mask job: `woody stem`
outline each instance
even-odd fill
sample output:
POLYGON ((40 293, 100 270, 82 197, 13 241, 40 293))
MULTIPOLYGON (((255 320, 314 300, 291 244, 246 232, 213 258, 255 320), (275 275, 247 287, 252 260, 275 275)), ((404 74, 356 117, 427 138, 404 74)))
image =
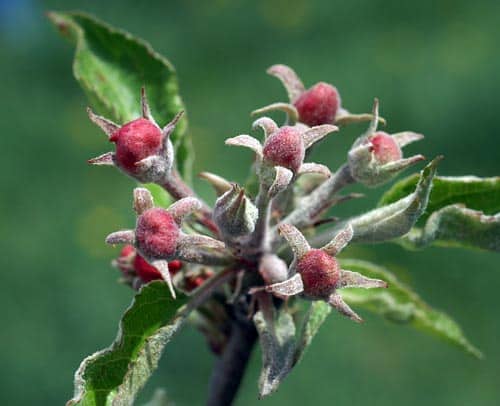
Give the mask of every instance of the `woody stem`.
MULTIPOLYGON (((178 171, 174 168, 164 182, 160 184, 174 199, 178 200, 187 197, 197 197, 195 193, 182 179, 178 171)), ((200 200, 203 206, 196 220, 200 224, 210 230, 214 235, 218 236, 219 232, 218 228, 212 219, 212 211, 206 203, 200 200)))

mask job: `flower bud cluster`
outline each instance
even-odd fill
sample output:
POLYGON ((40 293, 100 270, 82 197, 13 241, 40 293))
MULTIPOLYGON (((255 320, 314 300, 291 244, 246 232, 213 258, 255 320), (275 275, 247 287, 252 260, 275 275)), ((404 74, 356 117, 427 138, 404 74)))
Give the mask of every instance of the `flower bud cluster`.
POLYGON ((252 130, 264 133, 262 141, 247 133, 226 139, 226 145, 247 147, 256 154, 254 167, 259 192, 254 196, 241 186, 209 172, 199 174, 214 187, 217 198, 212 208, 196 197, 194 192, 183 182, 175 168, 174 149, 170 137, 183 112, 178 113, 164 128, 160 128, 152 116, 144 89, 141 96, 142 116, 120 126, 88 110, 90 119, 104 131, 115 146, 115 150, 88 161, 97 165, 113 165, 140 182, 152 182, 162 186, 171 194, 175 201, 170 207, 155 207, 149 191, 141 187, 134 189, 134 208, 137 215, 135 228, 111 233, 106 240, 111 244, 126 244, 115 263, 128 283, 136 287, 154 280, 165 280, 175 298, 175 289, 191 292, 218 275, 219 267, 225 266, 234 273, 233 294, 244 300, 248 292, 258 292, 284 300, 295 295, 307 300, 323 300, 351 319, 360 322, 361 318, 342 300, 339 290, 348 287, 378 288, 386 287, 386 283, 343 269, 336 256, 351 240, 355 231, 349 224, 322 248, 312 248, 302 232, 310 233, 320 224, 332 222, 319 216, 334 205, 350 197, 337 195, 341 189, 356 182, 369 186, 377 186, 386 182, 403 170, 424 158, 420 154, 404 159, 402 148, 410 143, 422 139, 422 135, 408 131, 391 134, 377 129, 379 123, 386 123, 380 118, 376 99, 371 114, 352 114, 343 108, 338 90, 331 84, 320 82, 307 89, 294 71, 285 65, 273 65, 268 72, 282 81, 288 93, 290 103, 275 103, 260 109, 256 113, 280 110, 287 112, 287 120, 281 126, 269 117, 260 117, 253 122, 252 130), (325 165, 308 161, 310 148, 343 125, 369 120, 369 128, 353 144, 346 157, 346 163, 334 173, 325 165), (306 174, 320 174, 308 187, 295 187, 297 179, 306 174), (285 255, 287 244, 293 252, 293 261, 285 255))

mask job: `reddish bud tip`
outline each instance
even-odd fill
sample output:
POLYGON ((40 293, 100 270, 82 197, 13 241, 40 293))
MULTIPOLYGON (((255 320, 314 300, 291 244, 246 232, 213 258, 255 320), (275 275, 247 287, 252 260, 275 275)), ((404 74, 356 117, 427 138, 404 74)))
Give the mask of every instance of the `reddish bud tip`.
POLYGON ((332 257, 323 251, 318 249, 311 249, 297 262, 297 269, 302 278, 304 287, 304 293, 313 298, 325 298, 329 296, 335 288, 340 276, 340 267, 336 259, 332 257))
POLYGON ((176 274, 179 271, 183 268, 183 264, 182 261, 178 260, 173 260, 168 263, 169 267, 169 270, 172 275, 176 274))
POLYGON ((302 164, 305 156, 305 149, 303 140, 300 131, 293 127, 285 126, 272 133, 267 139, 264 145, 263 152, 264 159, 271 163, 272 165, 285 167, 296 173, 302 164))
POLYGON ((373 153, 375 158, 380 164, 384 164, 402 159, 402 152, 395 139, 387 133, 379 131, 373 134, 369 139, 373 147, 373 153))
POLYGON ((122 248, 122 249, 119 256, 121 258, 126 258, 135 253, 135 249, 132 245, 128 244, 122 248))
POLYGON ((333 123, 341 102, 339 93, 336 88, 329 84, 323 82, 319 82, 301 95, 294 104, 299 113, 299 121, 308 125, 313 126, 333 123))
POLYGON ((116 156, 115 154, 116 163, 124 170, 132 174, 137 173, 138 169, 136 163, 152 155, 158 154, 161 149, 163 136, 161 131, 158 127, 148 120, 143 118, 139 118, 124 125, 112 134, 110 141, 116 143, 116 156))
POLYGON ((147 283, 154 280, 162 280, 163 278, 161 274, 157 268, 150 264, 141 256, 137 254, 134 260, 133 266, 137 274, 143 282, 147 283))
POLYGON ((153 258, 160 258, 167 259, 175 254, 180 230, 173 216, 167 210, 160 208, 154 208, 144 212, 137 220, 136 235, 136 241, 141 251, 147 256, 153 258))

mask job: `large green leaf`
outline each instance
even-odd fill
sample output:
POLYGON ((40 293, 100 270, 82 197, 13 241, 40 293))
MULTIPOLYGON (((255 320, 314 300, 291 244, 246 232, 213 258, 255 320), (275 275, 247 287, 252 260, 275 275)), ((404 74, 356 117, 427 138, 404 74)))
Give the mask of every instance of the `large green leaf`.
POLYGON ((362 274, 369 277, 387 281, 390 286, 386 289, 362 289, 356 288, 342 289, 341 294, 344 300, 354 307, 363 307, 396 323, 409 324, 415 328, 438 337, 464 350, 475 357, 482 357, 481 352, 469 342, 456 322, 444 313, 434 310, 428 305, 415 293, 399 281, 393 274, 382 268, 366 261, 352 260, 341 260, 342 267, 362 274))
MULTIPOLYGON (((184 106, 179 94, 177 76, 174 68, 169 61, 154 51, 148 43, 125 32, 114 28, 84 13, 49 12, 48 16, 57 27, 62 35, 70 39, 76 46, 73 68, 74 75, 86 93, 92 106, 101 114, 119 123, 123 123, 139 117, 141 113, 140 102, 140 88, 145 86, 153 115, 160 125, 166 125, 184 106)), ((186 134, 187 120, 185 115, 178 124, 172 136, 176 151, 177 166, 183 173, 187 170, 191 159, 190 142, 186 134)))
POLYGON ((83 361, 75 375, 75 396, 68 402, 68 406, 76 405, 89 406, 131 405, 136 395, 156 368, 164 347, 175 333, 179 330, 185 319, 187 314, 184 307, 180 308, 185 302, 185 298, 172 299, 168 288, 164 282, 157 281, 149 284, 142 288, 136 296, 131 306, 125 313, 120 323, 118 335, 111 346, 88 357, 83 361))
MULTIPOLYGON (((442 177, 436 176, 433 182, 433 188, 431 192, 426 212, 422 216, 422 220, 426 220, 432 213, 446 206, 454 204, 462 204, 471 209, 478 210, 490 215, 500 212, 500 177, 481 178, 473 176, 453 177, 442 177)), ((405 196, 413 190, 418 181, 418 175, 413 175, 398 182, 388 191, 383 196, 378 205, 383 206, 393 203, 405 196)))
POLYGON ((461 205, 450 205, 439 210, 431 214, 423 228, 415 228, 407 235, 401 239, 401 243, 406 247, 411 248, 421 248, 430 244, 434 244, 444 246, 455 246, 485 249, 500 252, 500 213, 493 215, 486 215, 479 211, 469 209, 461 205))

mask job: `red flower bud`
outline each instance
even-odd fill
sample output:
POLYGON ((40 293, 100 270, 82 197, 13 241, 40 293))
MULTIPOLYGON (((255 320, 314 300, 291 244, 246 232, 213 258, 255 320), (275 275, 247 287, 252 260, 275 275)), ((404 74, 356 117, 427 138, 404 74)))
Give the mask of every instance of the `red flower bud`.
POLYGON ((285 126, 280 128, 269 136, 264 144, 263 153, 264 159, 268 161, 274 166, 282 166, 296 173, 302 164, 305 156, 305 148, 301 133, 298 129, 290 126, 285 126))
POLYGON ((380 164, 384 164, 402 159, 402 152, 395 139, 391 136, 385 132, 379 131, 370 136, 369 139, 373 147, 373 153, 375 158, 380 164))
POLYGON ((340 267, 336 259, 319 249, 311 249, 300 258, 297 263, 297 270, 301 275, 304 287, 304 293, 312 298, 326 298, 333 292, 340 277, 340 267))
POLYGON ((341 102, 339 93, 336 88, 331 85, 324 82, 319 82, 308 90, 301 94, 294 104, 299 114, 299 121, 308 125, 313 126, 333 123, 341 102))
POLYGON ((133 263, 134 269, 139 277, 143 282, 147 283, 154 280, 159 280, 163 279, 161 273, 154 266, 150 264, 141 256, 137 254, 135 258, 133 263))
POLYGON ((162 147, 162 142, 163 136, 161 130, 154 124, 150 121, 144 118, 140 118, 126 124, 121 127, 110 136, 110 141, 116 143, 116 154, 115 156, 116 162, 122 169, 131 174, 136 174, 139 170, 136 163, 152 155, 158 154, 162 147))
POLYGON ((155 258, 160 258, 167 259, 175 254, 180 231, 179 227, 173 216, 167 210, 160 208, 153 208, 144 212, 138 217, 136 229, 136 242, 142 253, 148 257, 155 258))
POLYGON ((124 259, 129 257, 130 256, 135 253, 135 249, 132 245, 128 244, 124 246, 121 251, 119 257, 124 259))
POLYGON ((183 264, 182 261, 178 260, 173 260, 168 263, 169 267, 169 270, 172 275, 176 274, 179 271, 183 268, 183 264))

